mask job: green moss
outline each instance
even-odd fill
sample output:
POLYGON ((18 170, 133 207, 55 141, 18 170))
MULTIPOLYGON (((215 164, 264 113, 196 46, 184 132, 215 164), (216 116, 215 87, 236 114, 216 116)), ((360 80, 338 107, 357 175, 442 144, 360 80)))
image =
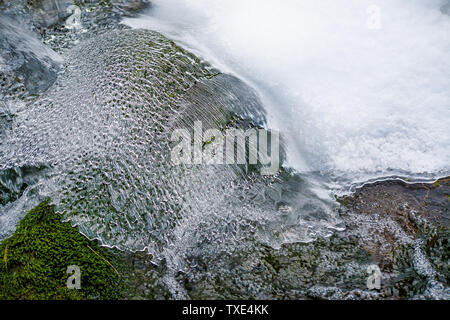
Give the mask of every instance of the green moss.
POLYGON ((439 180, 435 182, 432 184, 433 187, 436 188, 440 187, 440 183, 439 180))
POLYGON ((110 250, 99 246, 97 242, 89 240, 80 234, 77 228, 73 228, 70 224, 61 221, 61 217, 47 201, 45 201, 27 213, 24 219, 20 222, 16 231, 10 238, 6 239, 0 243, 0 299, 120 299, 124 290, 123 282, 120 276, 121 262, 114 256, 110 250), (66 284, 68 279, 67 268, 72 265, 80 266, 81 273, 81 289, 68 289, 66 284))

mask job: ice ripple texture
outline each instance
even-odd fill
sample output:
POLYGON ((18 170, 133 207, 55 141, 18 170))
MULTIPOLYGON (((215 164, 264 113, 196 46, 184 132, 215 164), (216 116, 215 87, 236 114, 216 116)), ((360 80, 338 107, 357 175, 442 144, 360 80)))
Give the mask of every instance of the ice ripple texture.
POLYGON ((310 241, 319 236, 326 236, 337 222, 327 201, 314 196, 312 183, 291 175, 264 177, 235 166, 203 165, 174 166, 170 160, 170 136, 174 128, 192 126, 193 121, 202 120, 204 129, 233 124, 230 115, 237 114, 244 118, 251 118, 256 125, 265 126, 265 114, 258 97, 252 89, 236 78, 218 72, 158 33, 144 30, 124 30, 112 32, 87 41, 74 48, 65 56, 65 70, 51 90, 34 103, 18 111, 11 126, 0 143, 0 171, 26 167, 45 168, 39 186, 39 196, 49 196, 66 219, 79 226, 81 232, 91 238, 97 238, 105 245, 132 250, 148 249, 151 254, 168 258, 175 263, 188 249, 215 252, 234 250, 254 235, 274 246, 293 241, 310 241))

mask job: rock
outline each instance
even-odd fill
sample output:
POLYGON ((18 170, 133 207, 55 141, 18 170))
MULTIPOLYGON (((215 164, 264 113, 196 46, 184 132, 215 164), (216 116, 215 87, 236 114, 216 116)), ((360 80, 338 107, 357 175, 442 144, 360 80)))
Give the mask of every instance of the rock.
POLYGON ((11 123, 13 119, 13 116, 10 111, 5 102, 1 101, 0 102, 0 139, 4 139, 3 135, 6 131, 8 129, 11 127, 11 123))
MULTIPOLYGON (((234 166, 190 165, 176 166, 170 159, 172 146, 171 135, 176 128, 192 129, 192 123, 197 120, 203 121, 203 129, 218 128, 223 130, 238 123, 231 113, 256 114, 256 118, 264 114, 258 97, 252 89, 236 78, 221 74, 159 33, 142 30, 116 30, 88 40, 75 47, 66 55, 67 69, 59 78, 55 85, 16 119, 10 138, 0 142, 0 166, 10 169, 33 163, 45 164, 52 168, 52 198, 59 210, 67 212, 67 218, 78 224, 82 233, 90 237, 101 239, 102 243, 133 250, 143 250, 150 242, 153 250, 160 254, 176 236, 178 226, 184 218, 190 219, 192 212, 205 214, 205 218, 193 217, 192 226, 184 234, 216 236, 210 229, 214 225, 225 226, 214 216, 240 196, 223 198, 223 188, 232 188, 228 192, 244 192, 243 187, 247 182, 240 177, 242 170, 234 166), (209 228, 201 226, 208 220, 209 228), (87 182, 93 177, 96 183, 87 182), (36 146, 36 141, 46 142, 36 146), (86 188, 78 188, 81 182, 86 188)), ((236 215, 236 223, 250 224, 236 215)), ((229 236, 226 232, 217 236, 229 236)), ((255 214, 253 209, 248 214, 255 214)))
POLYGON ((52 26, 64 23, 68 17, 72 15, 74 6, 76 6, 84 13, 95 11, 98 9, 107 9, 109 17, 119 13, 119 16, 133 16, 142 11, 151 7, 151 2, 148 0, 83 0, 76 1, 72 0, 25 0, 3 1, 0 1, 0 10, 4 13, 22 22, 28 23, 41 30, 45 30, 52 26))
POLYGON ((17 200, 23 193, 28 186, 35 183, 39 174, 44 168, 28 167, 24 167, 22 168, 18 168, 0 171, 0 207, 5 205, 10 202, 17 200))
POLYGON ((123 16, 134 16, 143 10, 151 8, 151 3, 147 0, 81 0, 77 1, 71 0, 17 0, 15 1, 0 1, 0 11, 2 15, 8 17, 23 29, 33 32, 35 36, 56 51, 62 53, 64 50, 72 47, 83 40, 101 33, 116 29, 127 28, 119 23, 123 16))
POLYGON ((364 186, 351 195, 340 200, 342 204, 342 218, 347 226, 346 230, 336 233, 328 239, 320 239, 307 244, 284 244, 279 250, 255 243, 254 247, 213 258, 205 258, 200 255, 190 257, 190 268, 184 272, 179 282, 186 288, 190 299, 257 299, 261 297, 268 299, 388 299, 420 298, 425 299, 449 299, 449 272, 448 261, 449 245, 448 210, 449 179, 442 179, 432 184, 409 184, 399 181, 386 181, 364 186), (369 290, 366 285, 369 275, 366 269, 371 265, 378 265, 381 270, 381 290, 369 290))
POLYGON ((432 184, 422 183, 408 183, 401 181, 386 181, 367 184, 363 187, 358 189, 351 197, 347 197, 339 200, 342 204, 356 212, 367 215, 378 214, 392 218, 408 234, 414 235, 421 226, 421 222, 416 219, 424 220, 435 227, 450 228, 450 215, 448 195, 450 192, 450 178, 444 178, 439 180, 432 184), (416 218, 410 214, 415 213, 416 218))
POLYGON ((120 10, 121 14, 125 16, 134 16, 138 13, 144 10, 149 9, 153 6, 152 5, 150 1, 146 0, 112 0, 112 5, 120 10))
POLYGON ((415 297, 420 298, 425 296, 431 299, 438 297, 449 299, 448 257, 450 233, 449 228, 450 215, 449 208, 450 178, 445 178, 432 183, 407 183, 400 181, 384 181, 368 184, 356 190, 353 195, 338 200, 350 211, 346 212, 347 229, 344 233, 357 239, 360 246, 364 248, 372 257, 373 261, 380 267, 392 292, 397 292, 402 297, 411 298, 415 297))
POLYGON ((4 97, 10 95, 24 95, 25 93, 36 94, 41 93, 49 88, 56 79, 58 70, 62 59, 59 55, 39 41, 33 33, 28 30, 22 28, 12 20, 6 16, 0 14, 0 97, 4 97))
POLYGON ((27 6, 29 9, 35 23, 42 27, 48 28, 48 27, 57 23, 65 19, 70 16, 73 12, 68 8, 74 4, 74 0, 32 0, 27 2, 27 6))
POLYGON ((67 11, 70 5, 74 5, 72 0, 16 0, 14 1, 10 1, 0 2, 0 11, 22 25, 26 25, 26 29, 30 29, 38 34, 43 30, 54 24, 55 24, 69 16, 71 12, 67 11))

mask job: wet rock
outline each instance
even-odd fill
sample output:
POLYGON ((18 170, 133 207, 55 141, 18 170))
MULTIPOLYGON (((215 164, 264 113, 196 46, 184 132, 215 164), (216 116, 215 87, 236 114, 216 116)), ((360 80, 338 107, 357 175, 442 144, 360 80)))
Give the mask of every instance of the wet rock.
POLYGON ((24 216, 27 210, 29 210, 39 203, 39 202, 44 200, 39 194, 36 187, 40 178, 45 174, 45 167, 33 166, 24 166, 0 171, 0 241, 8 237, 12 234, 15 227, 24 216))
POLYGON ((13 1, 0 1, 0 11, 22 25, 26 25, 26 29, 34 31, 38 35, 44 35, 56 28, 64 27, 69 17, 73 17, 80 20, 92 27, 96 24, 102 24, 106 21, 118 23, 122 16, 134 16, 140 12, 151 7, 150 1, 146 0, 95 0, 91 1, 83 0, 17 0, 13 1), (95 20, 95 23, 89 23, 95 20))
POLYGON ((124 16, 134 16, 138 13, 143 11, 144 10, 149 9, 153 6, 149 0, 112 0, 112 5, 116 8, 118 8, 120 13, 124 16))
POLYGON ((346 207, 357 213, 367 215, 378 215, 391 218, 401 227, 403 231, 414 237, 424 224, 429 224, 435 227, 447 229, 450 227, 450 208, 449 204, 450 184, 450 178, 441 179, 432 184, 418 183, 411 184, 401 181, 386 181, 369 184, 357 190, 351 197, 346 197, 339 200, 346 207))
POLYGON ((44 29, 64 19, 70 15, 72 11, 68 11, 69 6, 73 5, 73 0, 15 0, 13 1, 8 1, 0 2, 0 10, 3 14, 7 15, 21 25, 26 25, 26 29, 34 31, 39 35, 44 29))
POLYGON ((120 252, 111 250, 111 253, 116 255, 125 263, 127 271, 123 276, 127 287, 126 294, 128 299, 166 299, 170 298, 171 294, 169 289, 163 280, 165 269, 155 265, 152 260, 152 256, 144 252, 120 252))
POLYGON ((30 185, 36 183, 39 173, 45 168, 31 167, 27 167, 10 169, 2 171, 0 171, 0 206, 3 206, 10 202, 17 200, 23 193, 26 188, 30 185))
MULTIPOLYGON (((202 299, 203 297, 225 299, 277 299, 340 298, 348 291, 356 289, 364 290, 366 278, 366 269, 370 261, 368 254, 354 243, 339 236, 335 236, 330 239, 323 239, 307 244, 300 243, 283 245, 279 250, 255 244, 253 250, 238 251, 229 256, 224 255, 211 262, 204 261, 208 267, 203 271, 191 269, 187 272, 185 277, 190 299, 202 299), (336 286, 340 288, 337 293, 329 294, 336 286), (325 289, 316 291, 314 287, 320 287, 325 289)), ((196 257, 191 264, 198 265, 202 257, 196 257)))
POLYGON ((27 94, 37 94, 42 92, 49 88, 55 80, 62 58, 52 50, 41 43, 30 31, 23 29, 11 19, 5 16, 0 14, 0 97, 13 96, 23 96, 27 94))
POLYGON ((11 123, 13 119, 13 116, 7 106, 4 102, 0 101, 0 140, 5 131, 11 127, 11 123))
POLYGON ((70 16, 73 12, 68 8, 74 4, 74 0, 32 0, 27 2, 26 6, 30 11, 34 22, 40 26, 46 28, 63 20, 70 16))
POLYGON ((151 8, 151 3, 146 0, 99 0, 91 1, 81 0, 77 2, 77 7, 73 11, 73 16, 62 20, 48 28, 41 30, 44 42, 57 52, 63 52, 92 37, 118 29, 128 29, 129 27, 119 23, 124 16, 134 16, 144 10, 151 8), (76 16, 76 27, 66 22, 76 16))
POLYGON ((347 230, 335 233, 332 237, 305 244, 301 243, 285 244, 278 250, 255 242, 253 247, 209 259, 201 256, 191 256, 188 267, 177 282, 186 289, 189 298, 196 299, 355 299, 449 299, 449 246, 448 209, 449 179, 443 179, 433 184, 409 184, 398 181, 387 181, 365 186, 352 195, 340 200, 343 205, 341 214, 347 230), (367 287, 368 267, 374 265, 381 268, 381 285, 379 289, 371 290, 367 287))
POLYGON ((400 297, 410 298, 449 299, 449 269, 448 265, 449 257, 449 210, 450 178, 437 180, 434 184, 416 183, 412 184, 400 181, 385 181, 368 184, 358 190, 352 195, 339 200, 349 210, 345 213, 347 224, 346 234, 356 239, 359 245, 365 249, 371 256, 375 264, 380 267, 393 294, 397 292, 400 297))

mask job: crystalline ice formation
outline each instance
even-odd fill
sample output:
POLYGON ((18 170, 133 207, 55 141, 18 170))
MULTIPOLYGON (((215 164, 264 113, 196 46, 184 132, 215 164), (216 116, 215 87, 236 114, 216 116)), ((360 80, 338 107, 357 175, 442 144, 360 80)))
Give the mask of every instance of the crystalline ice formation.
MULTIPOLYGON (((64 72, 50 91, 35 103, 20 111, 10 129, 0 143, 0 170, 27 166, 51 168, 41 193, 49 196, 66 219, 79 226, 81 232, 91 238, 98 238, 106 245, 133 250, 146 248, 156 256, 163 251, 177 257, 186 247, 197 248, 211 245, 211 250, 228 250, 242 243, 242 239, 252 234, 266 221, 279 221, 281 196, 268 196, 270 184, 275 194, 283 192, 277 177, 264 178, 257 174, 244 175, 241 167, 220 165, 173 165, 170 159, 171 135, 175 128, 192 128, 193 121, 202 121, 203 129, 232 127, 236 114, 245 119, 252 119, 253 125, 264 126, 265 113, 257 96, 250 87, 234 77, 221 74, 158 33, 140 30, 120 30, 84 42, 68 53, 64 72)), ((328 221, 311 218, 306 228, 295 237, 305 241, 327 230, 328 221), (316 222, 323 228, 313 227, 316 222)), ((303 228, 295 211, 290 217, 292 225, 303 228)))

